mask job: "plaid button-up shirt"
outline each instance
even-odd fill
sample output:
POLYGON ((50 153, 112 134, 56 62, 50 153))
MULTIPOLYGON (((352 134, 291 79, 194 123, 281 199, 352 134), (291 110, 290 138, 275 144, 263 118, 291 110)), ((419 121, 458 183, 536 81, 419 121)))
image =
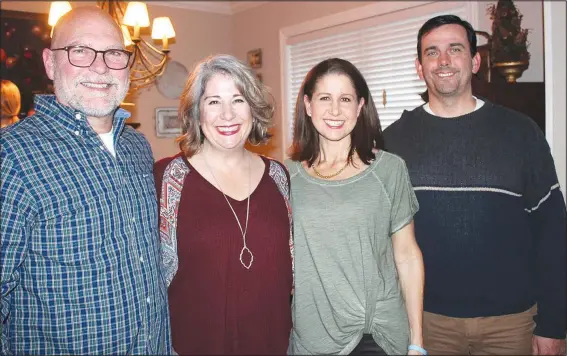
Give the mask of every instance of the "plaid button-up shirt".
POLYGON ((167 293, 160 267, 157 202, 152 172, 153 160, 151 149, 143 136, 123 123, 129 114, 119 108, 114 117, 114 139, 116 158, 108 151, 99 137, 88 124, 84 114, 59 104, 53 96, 37 96, 36 101, 36 114, 1 131, 1 189, 0 193, 1 215, 0 235, 1 239, 1 354, 171 354, 167 293))

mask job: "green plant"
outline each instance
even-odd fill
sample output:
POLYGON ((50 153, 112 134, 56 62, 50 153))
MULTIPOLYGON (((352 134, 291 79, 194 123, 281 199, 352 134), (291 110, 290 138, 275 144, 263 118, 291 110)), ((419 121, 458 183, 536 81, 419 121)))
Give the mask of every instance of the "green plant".
POLYGON ((489 4, 486 11, 492 21, 492 40, 491 55, 492 63, 502 62, 523 61, 529 61, 530 57, 528 50, 529 43, 527 39, 530 29, 521 29, 521 23, 523 16, 516 7, 512 0, 500 0, 495 4, 489 4))

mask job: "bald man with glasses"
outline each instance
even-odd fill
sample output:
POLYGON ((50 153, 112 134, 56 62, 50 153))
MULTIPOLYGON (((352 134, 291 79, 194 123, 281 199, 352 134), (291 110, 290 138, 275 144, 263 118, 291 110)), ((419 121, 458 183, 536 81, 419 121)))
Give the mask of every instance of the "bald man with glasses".
POLYGON ((153 155, 147 139, 124 123, 130 114, 118 107, 129 89, 129 68, 131 53, 125 49, 120 28, 109 15, 95 7, 79 7, 62 16, 54 29, 52 48, 43 50, 43 59, 48 77, 54 81, 55 95, 36 95, 35 114, 1 132, 1 226, 1 321, 2 325, 0 354, 142 354, 151 355, 172 353, 166 287, 160 271, 157 204, 152 171, 153 155))

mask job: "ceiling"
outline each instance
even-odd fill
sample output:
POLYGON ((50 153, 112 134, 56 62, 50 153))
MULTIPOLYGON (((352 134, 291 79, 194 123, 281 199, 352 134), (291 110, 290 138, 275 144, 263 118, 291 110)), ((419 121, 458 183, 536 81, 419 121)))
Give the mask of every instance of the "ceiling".
POLYGON ((154 5, 187 9, 208 12, 231 15, 267 3, 267 1, 224 1, 214 0, 212 1, 157 1, 151 4, 154 5))

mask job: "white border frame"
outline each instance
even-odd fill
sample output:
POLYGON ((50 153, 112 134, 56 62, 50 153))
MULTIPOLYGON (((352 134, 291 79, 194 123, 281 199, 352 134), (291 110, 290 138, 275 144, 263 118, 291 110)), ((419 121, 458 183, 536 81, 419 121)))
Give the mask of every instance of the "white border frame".
POLYGON ((182 134, 181 122, 179 122, 179 128, 166 128, 162 122, 166 115, 168 116, 172 116, 172 113, 176 117, 178 117, 178 107, 161 107, 155 109, 155 121, 156 137, 176 137, 182 134))
MULTIPOLYGON (((282 104, 280 110, 281 115, 282 141, 282 161, 288 158, 287 149, 291 143, 289 138, 287 117, 289 112, 287 106, 291 93, 291 79, 288 74, 289 52, 287 45, 287 40, 291 37, 306 33, 340 25, 394 12, 408 9, 433 3, 443 3, 446 1, 403 1, 399 2, 389 1, 386 7, 384 2, 375 2, 369 5, 363 6, 339 13, 330 15, 287 27, 280 29, 279 33, 280 55, 281 60, 280 62, 281 94, 282 104)), ((467 2, 466 5, 471 25, 476 29, 478 26, 478 2, 467 2)), ((448 2, 449 6, 453 7, 456 2, 448 2)))
POLYGON ((566 3, 557 1, 543 1, 544 39, 544 55, 545 101, 546 119, 545 123, 546 135, 555 163, 561 190, 566 201, 567 174, 566 161, 566 115, 566 71, 565 67, 566 49, 566 3))

